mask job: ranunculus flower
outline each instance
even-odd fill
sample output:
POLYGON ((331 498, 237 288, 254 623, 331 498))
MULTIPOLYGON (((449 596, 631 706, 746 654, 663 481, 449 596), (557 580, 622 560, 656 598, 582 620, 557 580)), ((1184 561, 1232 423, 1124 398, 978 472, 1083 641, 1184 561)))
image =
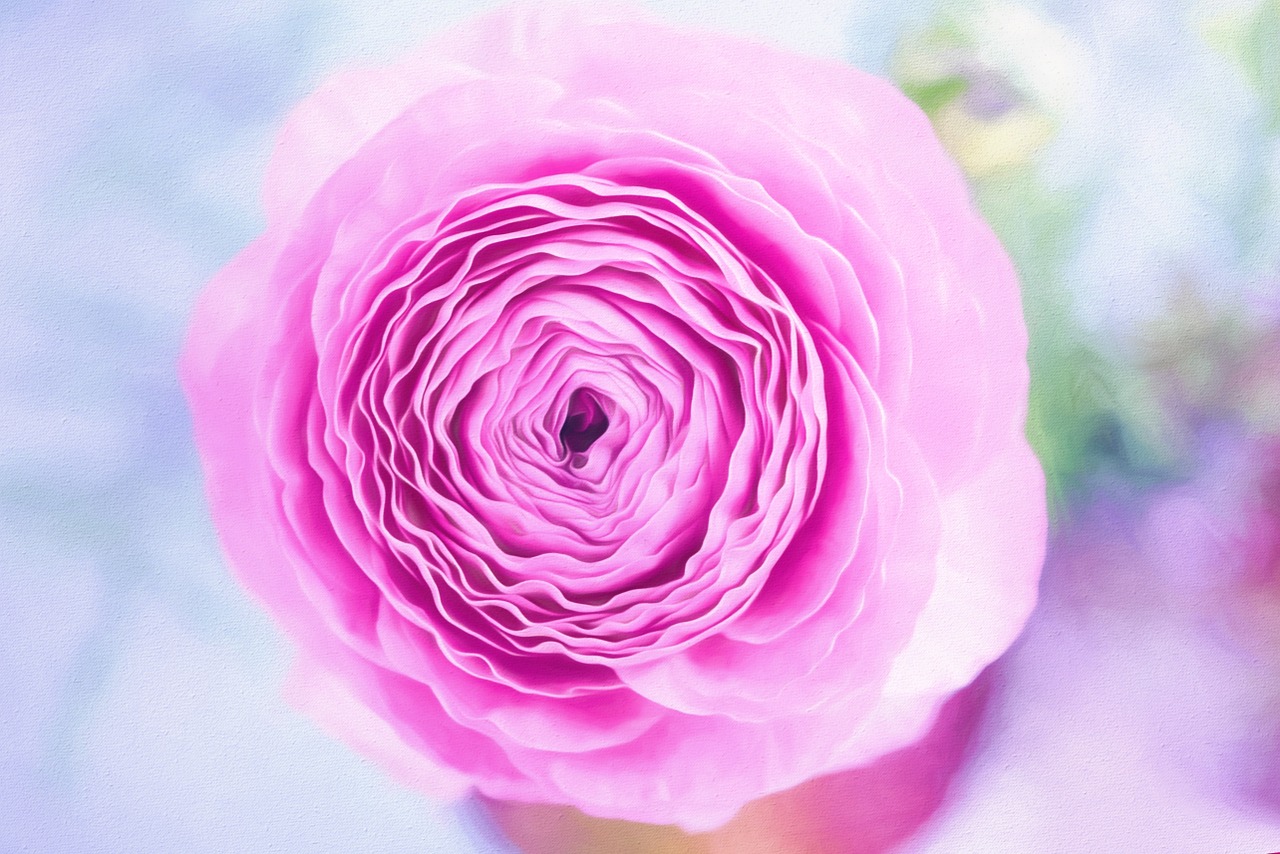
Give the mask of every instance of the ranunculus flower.
POLYGON ((584 5, 505 12, 465 25, 392 68, 339 74, 299 107, 284 128, 266 179, 267 231, 217 276, 199 301, 182 365, 215 519, 238 576, 271 610, 302 650, 296 695, 333 729, 418 784, 439 790, 472 786, 493 798, 570 804, 595 815, 710 829, 748 802, 830 771, 865 764, 920 737, 943 702, 1008 646, 1033 606, 1045 534, 1042 473, 1022 434, 1027 388, 1025 337, 1016 276, 919 110, 887 84, 852 69, 718 36, 677 32, 629 12, 584 5))

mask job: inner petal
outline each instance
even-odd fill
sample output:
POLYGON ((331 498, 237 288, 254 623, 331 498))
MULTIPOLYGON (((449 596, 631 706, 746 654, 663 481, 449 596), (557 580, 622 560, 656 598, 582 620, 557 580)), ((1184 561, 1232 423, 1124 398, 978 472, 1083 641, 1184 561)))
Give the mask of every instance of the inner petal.
POLYGON ((608 427, 609 421, 603 405, 591 390, 584 388, 579 388, 571 393, 568 404, 568 410, 559 434, 560 441, 568 450, 576 454, 582 453, 589 449, 593 443, 603 435, 608 427))

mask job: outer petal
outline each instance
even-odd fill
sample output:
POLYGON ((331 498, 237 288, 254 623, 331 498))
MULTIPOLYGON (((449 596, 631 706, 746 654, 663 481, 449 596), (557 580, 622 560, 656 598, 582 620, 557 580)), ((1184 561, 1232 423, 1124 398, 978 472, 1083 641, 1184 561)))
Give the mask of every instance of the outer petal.
POLYGON ((427 92, 476 78, 479 73, 463 65, 443 61, 435 52, 411 55, 393 65, 369 69, 352 69, 333 75, 291 112, 281 130, 264 179, 264 203, 269 224, 277 225, 295 220, 320 187, 373 136, 427 92))
POLYGON ((877 707, 837 752, 832 769, 865 763, 886 752, 911 743, 927 729, 941 704, 1005 651, 1021 631, 1036 602, 1045 541, 1038 533, 1045 526, 1044 479, 1039 462, 1018 436, 1010 448, 941 502, 943 532, 936 584, 906 648, 896 658, 877 707))
POLYGON ((386 720, 372 711, 368 705, 353 693, 349 681, 336 676, 327 668, 307 658, 299 658, 285 687, 285 696, 294 707, 308 715, 334 737, 340 739, 383 768, 400 783, 433 798, 447 800, 459 799, 471 790, 473 781, 469 776, 430 759, 420 750, 407 743, 386 720))
MULTIPOLYGON (((262 322, 272 318, 270 290, 263 287, 279 258, 280 242, 268 234, 241 253, 210 282, 197 305, 180 367, 181 380, 192 406, 196 440, 201 449, 212 515, 218 522, 223 545, 241 582, 268 606, 303 650, 340 649, 329 625, 323 621, 298 584, 274 523, 274 492, 261 450, 261 440, 246 416, 260 393, 258 378, 269 342, 262 322)), ((289 691, 293 700, 313 712, 347 740, 360 745, 393 768, 400 779, 439 797, 456 797, 466 789, 467 778, 419 748, 407 749, 364 704, 349 702, 349 687, 334 692, 338 684, 324 671, 314 669, 306 676, 295 675, 289 691)))

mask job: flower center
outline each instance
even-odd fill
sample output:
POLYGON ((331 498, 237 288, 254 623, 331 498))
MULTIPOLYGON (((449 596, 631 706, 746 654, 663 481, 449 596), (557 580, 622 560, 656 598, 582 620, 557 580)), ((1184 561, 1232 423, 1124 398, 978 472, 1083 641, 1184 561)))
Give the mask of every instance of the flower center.
POLYGON ((559 439, 568 450, 575 454, 583 453, 604 434, 609 424, 608 418, 599 400, 589 389, 579 388, 572 392, 569 399, 567 414, 559 432, 559 439))

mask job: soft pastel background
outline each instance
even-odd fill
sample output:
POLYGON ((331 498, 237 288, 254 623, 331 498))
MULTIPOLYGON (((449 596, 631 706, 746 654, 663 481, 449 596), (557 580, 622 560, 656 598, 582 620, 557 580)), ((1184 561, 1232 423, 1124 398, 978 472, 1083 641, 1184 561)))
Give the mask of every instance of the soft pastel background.
POLYGON ((972 179, 976 197, 1017 262, 1025 283, 1034 380, 1030 433, 1049 471, 1055 524, 1039 608, 1022 640, 949 713, 971 736, 963 753, 920 750, 897 758, 893 776, 832 778, 752 808, 719 836, 699 839, 503 805, 432 803, 394 784, 280 699, 289 652, 270 622, 229 579, 212 533, 174 365, 189 309, 203 282, 262 227, 258 190, 274 133, 289 106, 338 66, 377 63, 489 2, 409 0, 6 0, 0 8, 0 761, 0 851, 238 851, 517 852, 649 852, 856 852, 899 842, 907 852, 1266 852, 1280 850, 1280 2, 883 3, 878 0, 655 0, 648 5, 676 22, 724 29, 889 75, 925 108, 972 179))

